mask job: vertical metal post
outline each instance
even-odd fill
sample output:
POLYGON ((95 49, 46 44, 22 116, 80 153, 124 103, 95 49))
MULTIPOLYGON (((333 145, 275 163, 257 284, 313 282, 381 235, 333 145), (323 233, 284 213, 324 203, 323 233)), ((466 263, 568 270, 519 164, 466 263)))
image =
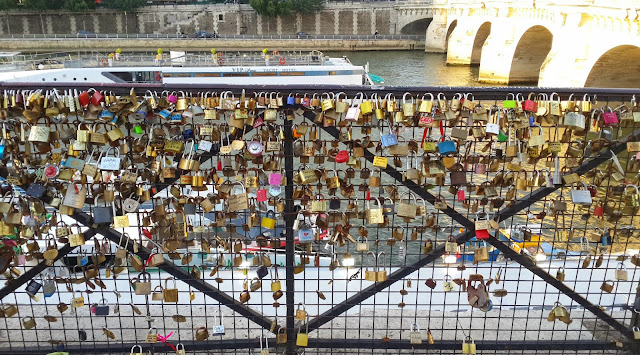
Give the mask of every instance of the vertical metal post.
POLYGON ((285 195, 285 215, 284 213, 286 240, 286 303, 287 307, 286 314, 287 341, 286 352, 287 355, 292 355, 296 353, 295 342, 294 303, 295 275, 294 271, 295 261, 295 251, 294 236, 292 227, 296 216, 293 198, 293 172, 294 168, 293 155, 293 142, 292 123, 289 119, 285 118, 284 127, 284 134, 285 174, 286 178, 285 195))

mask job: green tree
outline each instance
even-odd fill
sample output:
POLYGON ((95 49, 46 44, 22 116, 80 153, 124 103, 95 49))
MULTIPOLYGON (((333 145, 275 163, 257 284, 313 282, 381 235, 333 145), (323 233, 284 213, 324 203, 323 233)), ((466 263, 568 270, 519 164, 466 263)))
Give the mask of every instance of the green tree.
POLYGON ((104 2, 105 6, 109 8, 119 10, 125 12, 130 12, 135 10, 146 5, 146 0, 109 0, 104 2))
POLYGON ((125 32, 128 33, 128 25, 127 12, 131 12, 137 10, 137 9, 146 5, 146 0, 109 0, 104 3, 106 7, 124 12, 125 20, 125 32))
POLYGON ((249 4, 259 15, 264 16, 270 17, 289 16, 292 3, 291 0, 282 1, 278 0, 250 0, 249 4))
POLYGON ((325 0, 292 0, 291 7, 291 11, 303 14, 314 14, 319 12, 323 9, 325 4, 325 0))
POLYGON ((84 0, 67 0, 64 5, 64 9, 68 11, 75 12, 79 12, 88 10, 92 8, 91 4, 84 0))
POLYGON ((7 27, 7 31, 10 35, 11 32, 10 30, 9 15, 9 11, 17 6, 17 4, 15 0, 0 0, 0 11, 3 11, 5 14, 6 23, 7 27))

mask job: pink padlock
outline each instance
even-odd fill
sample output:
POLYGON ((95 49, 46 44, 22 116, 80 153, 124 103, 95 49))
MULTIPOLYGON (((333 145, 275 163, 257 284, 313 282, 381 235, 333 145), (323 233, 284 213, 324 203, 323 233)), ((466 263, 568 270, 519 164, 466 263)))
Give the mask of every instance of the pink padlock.
POLYGON ((457 193, 458 202, 462 202, 464 201, 466 197, 465 196, 465 189, 459 189, 457 193))
POLYGON ((167 98, 167 100, 171 103, 176 104, 178 100, 178 98, 175 93, 174 91, 173 93, 169 94, 167 98))
POLYGON ((481 163, 477 163, 474 168, 474 172, 477 174, 486 174, 486 164, 481 163))
POLYGON ((603 111, 602 116, 603 116, 603 120, 605 125, 616 125, 619 123, 618 118, 615 112, 610 108, 608 108, 608 111, 603 111))
POLYGON ((278 173, 270 173, 269 178, 269 184, 272 185, 280 185, 282 180, 282 174, 278 173))
POLYGON ((26 256, 23 254, 21 254, 17 256, 17 264, 21 266, 22 266, 26 264, 26 256))

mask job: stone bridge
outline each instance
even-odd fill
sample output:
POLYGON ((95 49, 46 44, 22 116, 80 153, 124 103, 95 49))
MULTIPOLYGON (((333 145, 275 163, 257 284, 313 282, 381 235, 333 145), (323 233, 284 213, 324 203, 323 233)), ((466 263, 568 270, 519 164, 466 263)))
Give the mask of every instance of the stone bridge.
POLYGON ((426 52, 447 52, 447 63, 451 65, 479 65, 479 80, 486 83, 503 84, 536 84, 547 87, 640 87, 640 3, 636 1, 606 0, 534 0, 502 1, 449 1, 441 0, 431 5, 432 19, 426 33, 426 52))

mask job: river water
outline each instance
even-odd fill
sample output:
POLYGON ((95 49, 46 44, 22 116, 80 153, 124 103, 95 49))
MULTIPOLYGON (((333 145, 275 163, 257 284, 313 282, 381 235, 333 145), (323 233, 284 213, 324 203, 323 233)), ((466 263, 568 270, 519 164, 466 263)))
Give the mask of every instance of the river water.
POLYGON ((358 51, 354 52, 348 51, 342 52, 324 52, 327 56, 334 57, 347 56, 354 65, 364 65, 369 63, 371 73, 382 77, 385 85, 414 86, 485 86, 489 85, 477 81, 479 70, 479 66, 446 66, 446 53, 426 53, 422 51, 358 51))

